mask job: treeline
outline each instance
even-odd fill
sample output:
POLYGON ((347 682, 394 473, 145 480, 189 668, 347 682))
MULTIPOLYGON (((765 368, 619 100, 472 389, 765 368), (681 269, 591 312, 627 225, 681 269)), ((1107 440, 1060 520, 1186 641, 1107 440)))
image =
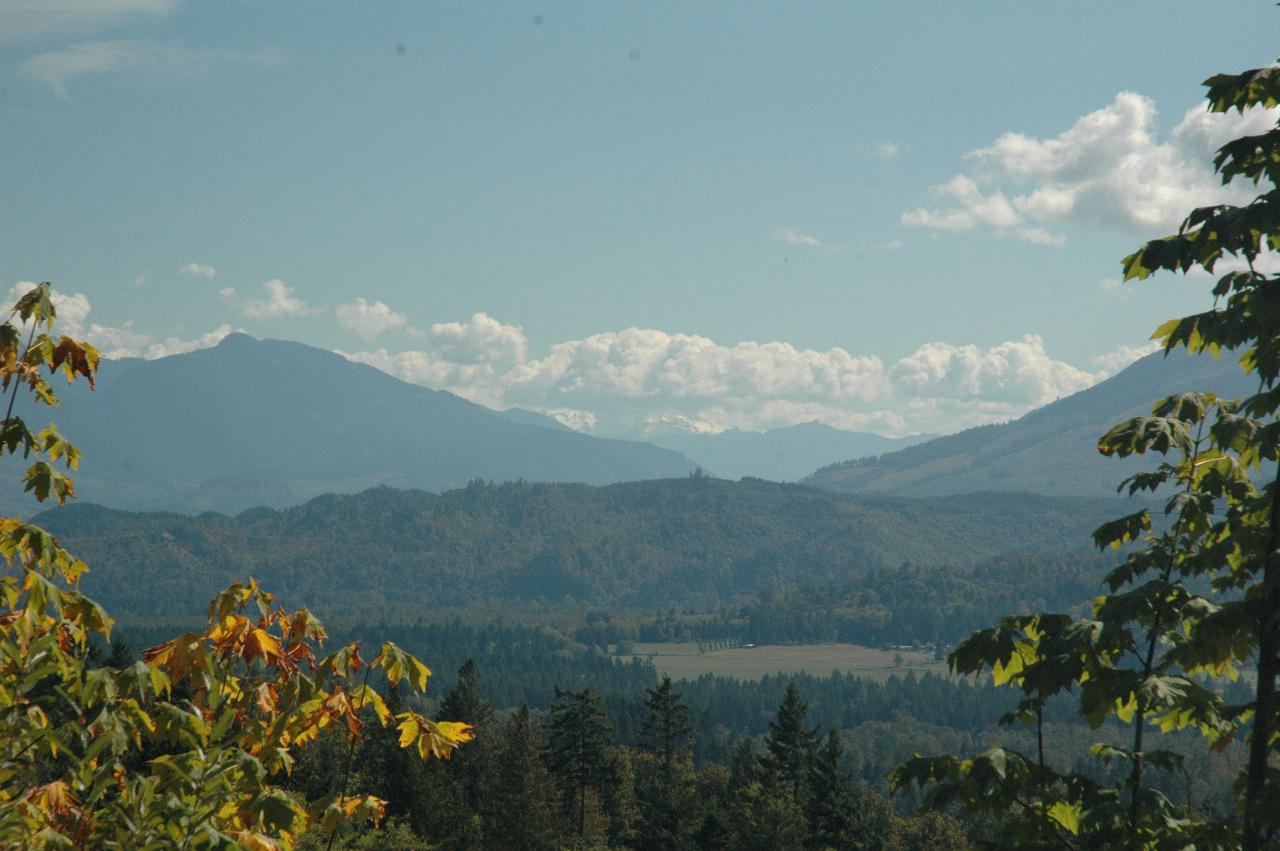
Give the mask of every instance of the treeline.
MULTIPOLYGON (((931 677, 875 683, 851 678, 771 677, 754 684, 709 677, 677 684, 665 678, 631 694, 602 695, 589 687, 558 689, 546 709, 499 709, 488 699, 484 673, 467 660, 435 712, 436 718, 470 721, 478 734, 448 762, 422 762, 398 748, 393 735, 369 719, 364 738, 348 756, 346 736, 334 732, 301 752, 289 784, 310 801, 330 796, 349 758, 355 769, 353 788, 388 800, 388 823, 377 829, 348 825, 337 847, 349 849, 611 848, 624 849, 957 849, 1001 835, 999 820, 957 819, 948 813, 909 816, 913 801, 885 797, 884 775, 913 751, 979 746, 995 737, 997 717, 1010 706, 989 687, 975 687, 931 677), (706 748, 707 736, 720 743, 706 748)), ((1230 806, 1229 778, 1240 763, 1238 748, 1219 755, 1195 747, 1185 773, 1158 778, 1161 786, 1199 809, 1230 806)), ((1052 764, 1068 764, 1085 739, 1122 737, 1121 729, 1090 730, 1073 716, 1069 701, 1058 701, 1047 710, 1046 757, 1052 764)), ((1096 760, 1073 767, 1101 776, 1115 768, 1096 760)), ((1033 747, 1029 731, 1012 735, 1012 743, 1033 747)), ((394 690, 387 698, 393 713, 401 701, 394 690)))
POLYGON ((653 642, 734 640, 740 643, 772 644, 846 642, 871 646, 951 643, 1011 612, 1042 610, 1081 611, 1099 591, 1107 560, 1084 554, 1038 556, 1004 555, 973 565, 922 566, 908 563, 895 567, 877 568, 846 582, 762 592, 750 603, 701 613, 673 609, 645 618, 605 612, 588 612, 573 634, 582 643, 600 645, 631 641, 653 642))
MULTIPOLYGON (((790 684, 760 740, 738 739, 728 760, 695 764, 692 755, 696 738, 691 707, 668 678, 641 692, 641 722, 631 743, 619 744, 612 718, 598 694, 589 689, 559 690, 548 712, 532 712, 525 706, 501 714, 481 693, 474 666, 467 664, 439 708, 438 717, 473 722, 478 735, 447 762, 418 760, 397 747, 392 734, 371 723, 355 754, 356 777, 353 787, 387 800, 388 823, 376 828, 347 825, 336 847, 348 849, 550 849, 561 848, 780 850, 791 849, 951 849, 968 847, 973 829, 946 815, 899 816, 881 792, 853 781, 845 767, 843 736, 832 730, 823 735, 811 723, 799 686, 790 684)), ((345 760, 347 741, 335 732, 301 752, 289 784, 311 801, 330 796, 345 760)), ((303 851, 323 847, 317 835, 303 838, 303 851)))
MULTIPOLYGON (((789 685, 795 683, 809 703, 810 721, 824 728, 846 732, 846 772, 873 787, 883 788, 886 772, 914 753, 952 750, 995 737, 1001 717, 1016 707, 1017 694, 1007 688, 909 672, 880 681, 838 672, 829 676, 771 674, 756 680, 707 675, 679 683, 694 731, 690 754, 696 766, 730 762, 737 742, 763 737, 789 685)), ((556 689, 592 690, 608 713, 613 744, 629 747, 639 740, 646 713, 641 696, 659 680, 658 672, 647 658, 623 661, 599 648, 574 640, 569 629, 508 622, 469 623, 452 619, 438 622, 334 628, 331 646, 378 636, 432 661, 433 673, 427 701, 413 707, 429 714, 440 710, 440 697, 459 687, 457 671, 470 663, 486 699, 501 713, 526 705, 537 714, 556 704, 556 689)), ((1089 732, 1067 699, 1048 703, 1044 717, 1059 730, 1048 746, 1053 752, 1056 741, 1072 742, 1089 732)), ((170 628, 126 626, 119 633, 133 648, 144 648, 174 637, 170 628)), ((114 651, 116 659, 129 658, 132 652, 118 643, 114 651)))
POLYGON ((234 518, 208 513, 195 517, 113 511, 83 504, 42 514, 39 520, 94 568, 84 581, 87 590, 121 618, 198 617, 191 601, 208 599, 219 587, 248 575, 257 577, 287 603, 306 603, 329 622, 349 615, 411 621, 424 611, 571 611, 589 607, 626 611, 692 606, 701 609, 740 604, 765 590, 850 583, 872 572, 913 564, 969 564, 1010 552, 1087 552, 1090 531, 1120 511, 1113 500, 1056 499, 1004 493, 916 500, 857 497, 755 480, 734 482, 699 477, 594 487, 564 484, 473 485, 444 495, 379 488, 352 496, 325 496, 288 510, 253 509, 234 518))
MULTIPOLYGON (((542 711, 555 704, 557 688, 591 689, 608 708, 617 743, 634 742, 645 716, 638 696, 660 679, 649 659, 622 660, 546 626, 497 622, 470 624, 454 619, 447 621, 334 629, 330 644, 337 647, 356 640, 371 644, 373 636, 388 640, 421 657, 431 659, 434 670, 429 695, 444 695, 457 687, 457 671, 468 663, 480 672, 486 699, 503 712, 523 705, 542 711)), ((693 755, 699 763, 728 760, 734 740, 761 735, 790 682, 798 683, 811 703, 814 721, 825 727, 848 729, 867 722, 892 722, 906 718, 971 734, 991 727, 1015 704, 1012 693, 989 686, 910 672, 881 682, 840 673, 829 676, 766 676, 756 681, 706 675, 681 684, 697 733, 693 755)), ((117 658, 129 658, 132 648, 144 648, 174 637, 169 628, 126 626, 119 631, 123 639, 111 650, 117 658)), ((850 764, 859 775, 878 782, 884 772, 878 758, 872 765, 850 764)), ((911 754, 911 742, 904 741, 892 752, 911 754)), ((440 705, 432 701, 425 708, 434 712, 440 705)))

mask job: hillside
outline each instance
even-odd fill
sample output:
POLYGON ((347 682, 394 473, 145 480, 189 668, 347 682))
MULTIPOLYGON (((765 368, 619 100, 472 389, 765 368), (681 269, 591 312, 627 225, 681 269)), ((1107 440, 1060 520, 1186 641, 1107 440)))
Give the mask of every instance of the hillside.
POLYGON ((819 467, 835 460, 883 454, 921 443, 929 439, 929 435, 892 438, 870 433, 843 431, 815 421, 761 432, 730 430, 716 434, 672 433, 650 438, 654 444, 682 453, 704 465, 708 471, 725 478, 757 477, 777 481, 796 481, 819 467))
POLYGON ((287 598, 302 599, 326 614, 362 612, 380 617, 455 606, 644 608, 692 605, 704 608, 767 589, 845 581, 867 570, 913 564, 964 564, 1007 552, 1046 552, 1086 549, 1092 528, 1125 509, 1115 500, 1055 500, 1037 497, 985 495, 969 499, 905 500, 843 496, 797 485, 687 477, 601 487, 543 484, 475 485, 440 495, 381 487, 352 496, 327 495, 283 511, 255 509, 237 516, 127 513, 89 505, 73 505, 43 513, 38 520, 93 567, 85 588, 115 613, 129 616, 192 613, 222 584, 253 574, 287 598))
POLYGON ((856 459, 819 469, 803 481, 809 485, 839 492, 934 496, 980 491, 1021 491, 1060 496, 1107 496, 1129 475, 1152 464, 1144 459, 1122 460, 1100 456, 1096 450, 1097 439, 1113 425, 1126 418, 1150 412, 1152 402, 1171 393, 1190 390, 1210 390, 1228 396, 1244 395, 1256 389, 1245 377, 1233 357, 1194 356, 1179 352, 1167 356, 1158 353, 1145 357, 1109 379, 1083 391, 1033 411, 1012 422, 974 428, 875 458, 856 459))
MULTIPOLYGON (((576 481, 594 484, 683 475, 695 465, 677 453, 642 443, 601 439, 512 420, 452 394, 405 383, 378 370, 302 344, 232 334, 212 348, 152 361, 136 360, 103 363, 98 390, 91 394, 78 385, 62 389, 63 405, 57 410, 24 411, 36 426, 51 417, 86 456, 76 480, 81 500, 125 509, 238 512, 253 506, 294 505, 324 492, 352 493, 382 484, 439 491, 462 486, 474 478, 494 480, 576 481)), ((9 498, 1 507, 13 511, 34 511, 34 503, 9 498)), ((8 482, 4 493, 16 495, 22 490, 8 482)))

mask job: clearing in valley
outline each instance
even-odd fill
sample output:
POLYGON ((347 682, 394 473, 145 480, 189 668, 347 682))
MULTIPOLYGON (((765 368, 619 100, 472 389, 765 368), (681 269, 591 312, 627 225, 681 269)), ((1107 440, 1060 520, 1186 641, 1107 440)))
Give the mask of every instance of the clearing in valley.
POLYGON ((945 661, 935 661, 931 650, 897 649, 882 650, 853 644, 758 645, 701 651, 699 643, 637 643, 623 659, 637 658, 649 659, 660 672, 676 679, 692 679, 706 673, 746 680, 758 679, 769 674, 791 674, 803 672, 823 677, 837 671, 882 680, 894 675, 903 676, 913 670, 918 677, 928 672, 946 676, 948 672, 945 661))

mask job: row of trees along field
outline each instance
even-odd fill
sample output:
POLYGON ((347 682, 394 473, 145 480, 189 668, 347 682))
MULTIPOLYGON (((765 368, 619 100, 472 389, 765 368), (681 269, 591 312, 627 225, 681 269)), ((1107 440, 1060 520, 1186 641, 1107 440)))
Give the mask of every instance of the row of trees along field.
MULTIPOLYGON (((1166 460, 1124 482, 1125 491, 1164 494, 1167 521, 1155 526, 1147 509, 1105 524, 1093 536, 1100 547, 1126 548, 1125 560, 1107 576, 1108 593, 1098 598, 1087 618, 1051 611, 1010 617, 965 639, 949 657, 954 670, 964 673, 987 671, 1022 694, 1010 721, 1026 725, 1037 734, 1032 748, 996 747, 970 757, 942 756, 913 758, 894 772, 897 789, 923 788, 930 809, 984 814, 1001 821, 1003 843, 1022 848, 1260 848, 1280 845, 1280 773, 1276 766, 1280 703, 1275 687, 1280 670, 1280 434, 1280 277, 1263 272, 1263 264, 1280 246, 1280 128, 1228 142, 1213 161, 1224 183, 1242 179, 1267 188, 1250 203, 1193 209, 1176 234, 1147 243, 1123 261, 1125 279, 1144 279, 1159 270, 1216 274, 1212 309, 1168 321, 1154 332, 1165 348, 1232 356, 1259 382, 1256 394, 1239 401, 1188 391, 1156 402, 1150 415, 1121 423, 1100 439, 1099 450, 1106 455, 1160 454, 1166 460), (1154 774, 1185 769, 1178 731, 1196 730, 1216 749, 1247 740, 1247 761, 1236 783, 1234 807, 1219 811, 1170 796, 1153 781, 1154 774), (1098 741, 1090 750, 1092 758, 1115 767, 1108 782, 1048 755, 1042 745, 1046 702, 1067 694, 1091 726, 1128 725, 1124 743, 1098 741), (1224 699, 1207 677, 1235 677, 1256 666, 1256 677, 1243 702, 1224 699)), ((1280 105, 1280 66, 1209 78, 1207 107, 1216 113, 1270 108, 1280 105)))

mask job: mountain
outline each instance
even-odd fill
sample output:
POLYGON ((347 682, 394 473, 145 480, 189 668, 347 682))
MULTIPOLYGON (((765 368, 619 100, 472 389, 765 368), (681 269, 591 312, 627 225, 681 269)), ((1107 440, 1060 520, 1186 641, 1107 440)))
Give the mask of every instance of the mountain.
POLYGON ((1150 412, 1153 401, 1176 392, 1209 390, 1231 398, 1257 391, 1256 381, 1245 376, 1233 356, 1195 356, 1179 351, 1166 356, 1160 352, 1142 358, 1118 374, 1086 390, 1039 408, 1012 422, 974 428, 872 459, 853 460, 819 469, 804 480, 807 484, 839 492, 915 496, 935 496, 980 491, 1023 491, 1048 495, 1095 496, 1113 494, 1119 483, 1134 472, 1154 466, 1152 459, 1119 459, 1102 457, 1096 450, 1097 439, 1120 420, 1150 412))
POLYGON ((514 422, 562 431, 574 431, 567 426, 550 416, 534 411, 517 407, 513 407, 502 411, 495 411, 500 417, 514 422))
POLYGON ((704 465, 709 472, 721 477, 736 479, 751 476, 776 481, 795 481, 832 460, 878 455, 930 440, 930 435, 892 438, 870 433, 842 431, 817 422, 811 422, 762 432, 730 430, 714 434, 701 434, 689 432, 670 433, 650 438, 654 444, 682 453, 704 465))
POLYGON ((304 601, 324 615, 390 618, 455 607, 513 609, 580 609, 584 606, 637 610, 736 603, 766 590, 839 585, 872 572, 912 565, 964 566, 1005 553, 1083 553, 1095 560, 1088 534, 1102 521, 1124 513, 1125 503, 1112 499, 1053 499, 1022 494, 912 500, 852 496, 749 478, 741 482, 688 476, 599 487, 571 484, 472 485, 442 494, 379 488, 348 496, 327 495, 282 511, 258 507, 236 517, 123 512, 80 503, 54 509, 35 518, 92 567, 83 587, 113 613, 134 618, 195 617, 214 592, 229 582, 254 575, 289 605, 304 601))
MULTIPOLYGON (((676 452, 637 442, 602 439, 511 420, 452 394, 408 384, 373 368, 303 344, 232 334, 212 348, 160 359, 104 362, 97 391, 90 393, 79 384, 60 388, 61 408, 19 411, 38 427, 50 419, 85 453, 76 481, 80 499, 126 509, 236 512, 255 505, 284 506, 328 492, 351 493, 382 484, 439 491, 464 486, 470 479, 608 482, 686 475, 696 466, 676 452)), ((31 510, 35 503, 10 497, 4 510, 31 510)), ((21 493, 7 482, 6 494, 21 493)))

